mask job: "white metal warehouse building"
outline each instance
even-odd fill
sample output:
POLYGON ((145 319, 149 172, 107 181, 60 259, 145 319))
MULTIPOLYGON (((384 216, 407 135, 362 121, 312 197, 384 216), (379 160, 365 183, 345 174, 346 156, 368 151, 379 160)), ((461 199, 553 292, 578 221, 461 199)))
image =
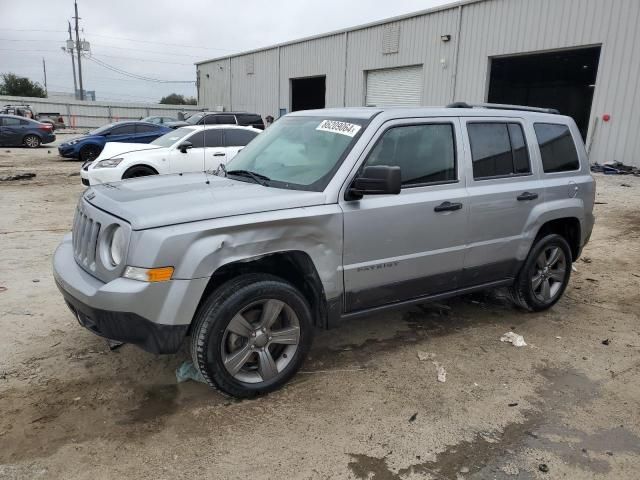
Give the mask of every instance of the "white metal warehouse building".
POLYGON ((494 102, 558 108, 563 113, 573 116, 585 137, 593 162, 618 161, 640 167, 640 94, 638 87, 640 65, 640 0, 470 0, 365 25, 197 63, 199 104, 211 109, 240 110, 278 117, 288 112, 301 109, 344 106, 443 105, 456 101, 472 103, 494 102))

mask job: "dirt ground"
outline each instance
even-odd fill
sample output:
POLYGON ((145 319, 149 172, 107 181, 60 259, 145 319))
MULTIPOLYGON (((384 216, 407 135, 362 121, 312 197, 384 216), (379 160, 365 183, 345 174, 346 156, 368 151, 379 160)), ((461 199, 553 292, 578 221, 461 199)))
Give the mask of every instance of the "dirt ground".
POLYGON ((330 479, 638 479, 640 462, 640 178, 598 175, 597 222, 591 242, 576 265, 567 294, 551 311, 537 314, 521 313, 505 301, 501 291, 455 299, 443 305, 426 305, 347 322, 331 332, 318 331, 310 359, 287 388, 254 401, 232 401, 196 382, 176 383, 175 370, 188 356, 186 349, 174 356, 153 356, 127 344, 113 353, 103 340, 78 326, 55 287, 51 272, 52 253, 71 223, 74 206, 83 189, 78 176, 79 162, 60 159, 54 146, 36 150, 0 149, 0 177, 17 172, 36 172, 35 179, 0 183, 0 478, 109 479, 113 478, 330 479), (518 348, 499 341, 502 334, 511 330, 523 335, 529 346, 518 348), (430 353, 447 370, 446 383, 439 382, 433 360, 420 360, 418 353, 430 353))

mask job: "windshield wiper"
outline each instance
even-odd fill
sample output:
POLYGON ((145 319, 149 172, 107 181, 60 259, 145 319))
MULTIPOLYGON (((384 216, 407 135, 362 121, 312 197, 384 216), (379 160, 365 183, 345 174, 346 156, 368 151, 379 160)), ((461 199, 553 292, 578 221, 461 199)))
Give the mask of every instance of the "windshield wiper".
POLYGON ((263 186, 267 186, 266 182, 270 181, 271 179, 264 175, 254 172, 247 170, 231 170, 226 172, 227 175, 235 175, 239 176, 248 177, 255 181, 254 182, 259 184, 263 186))

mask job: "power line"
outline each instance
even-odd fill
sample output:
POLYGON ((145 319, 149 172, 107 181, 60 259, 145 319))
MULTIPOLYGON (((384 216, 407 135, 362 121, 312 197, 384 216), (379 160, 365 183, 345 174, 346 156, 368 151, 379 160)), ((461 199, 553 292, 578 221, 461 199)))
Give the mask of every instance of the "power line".
POLYGON ((148 59, 136 57, 122 56, 117 56, 100 53, 100 57, 104 57, 118 59, 136 60, 137 61, 150 62, 167 64, 178 65, 189 66, 193 66, 193 64, 189 64, 176 62, 171 62, 159 60, 148 59))
POLYGON ((167 43, 144 40, 113 36, 106 35, 102 35, 93 33, 92 35, 98 37, 117 39, 122 40, 141 43, 145 43, 161 45, 168 46, 174 46, 184 48, 193 48, 207 50, 215 50, 219 51, 230 52, 232 49, 223 49, 210 47, 196 46, 180 44, 167 43))
POLYGON ((148 77, 130 72, 114 66, 100 60, 94 56, 86 56, 85 58, 103 67, 119 74, 140 80, 151 82, 160 83, 176 83, 191 84, 196 82, 194 81, 170 80, 159 79, 148 77))

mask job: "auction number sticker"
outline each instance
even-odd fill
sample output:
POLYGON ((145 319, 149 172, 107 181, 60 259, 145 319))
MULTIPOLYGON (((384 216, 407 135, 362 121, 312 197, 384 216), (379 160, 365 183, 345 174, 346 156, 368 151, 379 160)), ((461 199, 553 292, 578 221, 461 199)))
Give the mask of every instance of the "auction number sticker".
POLYGON ((354 137, 358 132, 361 128, 361 126, 354 124, 346 122, 331 120, 323 120, 316 130, 340 134, 345 135, 350 137, 354 137))

